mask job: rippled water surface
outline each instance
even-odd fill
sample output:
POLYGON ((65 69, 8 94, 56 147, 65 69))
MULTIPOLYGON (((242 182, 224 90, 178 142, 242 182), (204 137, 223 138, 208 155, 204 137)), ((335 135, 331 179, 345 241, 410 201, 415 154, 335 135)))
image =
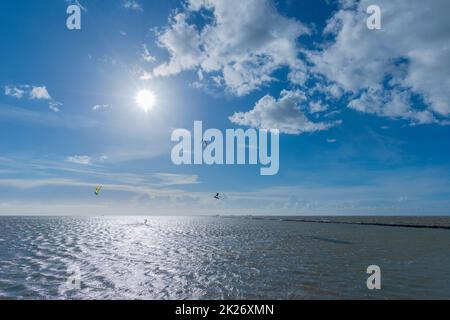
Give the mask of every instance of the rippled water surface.
MULTIPOLYGON (((86 218, 50 217, 0 217, 0 298, 29 299, 312 299, 387 298, 391 299, 410 298, 450 298, 450 230, 416 229, 359 225, 325 224, 270 220, 256 220, 249 217, 150 217, 146 226, 143 217, 108 217, 86 218), (374 264, 380 266, 382 271, 382 290, 369 291, 366 286, 366 268, 374 264), (69 269, 79 269, 81 282, 79 290, 68 286, 69 269)), ((450 225, 450 218, 436 218, 438 222, 450 225)))

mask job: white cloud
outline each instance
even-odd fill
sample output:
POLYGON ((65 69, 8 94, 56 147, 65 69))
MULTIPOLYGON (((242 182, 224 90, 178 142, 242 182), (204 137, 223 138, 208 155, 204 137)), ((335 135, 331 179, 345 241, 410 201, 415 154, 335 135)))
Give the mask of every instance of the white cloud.
POLYGON ((7 85, 9 86, 5 86, 4 91, 5 95, 17 98, 17 99, 21 99, 25 97, 32 100, 49 100, 48 104, 49 110, 50 110, 56 113, 60 111, 60 107, 62 106, 62 103, 53 100, 50 95, 46 87, 47 86, 33 86, 27 85, 13 86, 7 85))
MULTIPOLYGON (((311 96, 316 93, 313 101, 320 99, 321 103, 311 102, 308 111, 317 114, 330 108, 330 101, 342 103, 357 111, 394 119, 402 119, 412 124, 449 124, 450 110, 450 21, 447 16, 450 6, 450 2, 446 0, 418 1, 414 2, 381 0, 377 1, 382 13, 382 30, 369 30, 366 25, 366 8, 373 3, 369 0, 342 0, 338 2, 339 9, 333 13, 323 31, 324 41, 317 46, 318 50, 308 50, 299 46, 297 39, 312 32, 300 21, 280 15, 273 0, 249 0, 245 1, 215 0, 187 0, 184 7, 170 18, 169 25, 158 34, 158 45, 168 51, 170 57, 168 61, 157 66, 153 71, 153 77, 175 75, 183 71, 195 71, 198 79, 191 86, 198 88, 218 87, 223 88, 235 95, 242 96, 279 80, 274 78, 274 71, 286 67, 288 74, 287 79, 291 88, 303 88, 311 96)), ((299 127, 310 131, 328 127, 322 122, 315 124, 307 119, 303 111, 297 108, 287 108, 294 118, 287 117, 283 114, 267 116, 269 106, 277 105, 280 101, 270 96, 266 96, 258 102, 253 110, 247 113, 236 113, 231 118, 235 123, 256 126, 272 124, 292 133, 304 132, 299 127)), ((147 79, 152 76, 147 73, 141 77, 147 79)))
POLYGON ((339 86, 335 84, 329 84, 318 82, 316 82, 313 88, 310 89, 312 93, 317 92, 323 94, 330 99, 334 100, 339 99, 341 98, 344 93, 344 90, 339 86))
POLYGON ((411 95, 407 90, 401 91, 397 89, 389 90, 383 90, 380 86, 377 88, 370 88, 362 93, 359 97, 350 101, 348 106, 357 111, 395 119, 402 119, 410 121, 413 124, 429 124, 434 123, 445 124, 445 122, 436 119, 432 112, 428 110, 417 110, 412 108, 411 95))
POLYGON ((39 87, 33 86, 31 89, 31 91, 29 93, 31 99, 44 100, 51 100, 51 97, 46 87, 44 86, 39 87))
POLYGON ((42 100, 50 100, 52 99, 46 87, 44 86, 33 86, 27 85, 11 86, 7 85, 9 86, 5 86, 5 91, 4 91, 6 96, 11 96, 20 99, 26 95, 27 95, 29 99, 42 100))
POLYGON ((123 7, 127 9, 143 12, 144 11, 142 5, 138 2, 135 0, 128 0, 123 3, 123 7))
POLYGON ((91 163, 91 158, 88 156, 68 156, 66 160, 71 163, 86 165, 90 165, 91 163))
POLYGON ((17 87, 7 86, 5 86, 4 91, 4 92, 6 96, 10 96, 14 97, 18 99, 21 99, 23 96, 25 92, 25 91, 17 87))
POLYGON ((433 123, 435 116, 447 117, 450 113, 450 96, 448 92, 450 85, 450 22, 447 13, 450 9, 450 2, 445 0, 419 1, 396 1, 380 0, 376 3, 382 10, 382 30, 369 30, 364 22, 367 18, 366 9, 372 2, 368 0, 363 0, 348 8, 339 10, 329 21, 325 31, 334 37, 334 41, 322 51, 310 53, 309 57, 315 65, 314 71, 325 76, 347 92, 358 94, 363 92, 361 97, 351 102, 350 106, 358 111, 372 113, 387 117, 409 119, 416 123, 433 123), (411 94, 420 94, 428 107, 425 111, 415 106, 410 99, 411 94), (391 79, 388 86, 383 88, 383 82, 387 77, 391 79))
POLYGON ((141 55, 143 59, 147 62, 152 63, 156 61, 156 57, 152 56, 149 51, 146 44, 144 44, 143 47, 143 51, 142 55, 141 55))
POLYGON ((185 70, 201 70, 203 75, 210 75, 208 79, 237 95, 244 95, 274 80, 272 74, 275 70, 285 67, 289 67, 291 74, 290 78, 302 82, 305 66, 297 57, 298 53, 297 40, 300 36, 310 32, 308 28, 297 20, 280 15, 271 0, 232 1, 226 0, 189 0, 187 4, 185 11, 177 13, 172 17, 169 27, 159 34, 158 38, 160 46, 167 49, 170 55, 170 60, 154 69, 154 76, 164 76, 173 75, 185 70), (189 22, 191 16, 198 14, 202 10, 207 10, 213 14, 211 21, 205 19, 205 24, 201 30, 196 25, 189 22))
POLYGON ((303 110, 302 106, 307 100, 305 95, 299 91, 290 91, 282 90, 279 100, 269 95, 265 96, 259 100, 251 111, 245 113, 239 112, 230 117, 231 122, 241 125, 264 129, 279 129, 281 133, 292 134, 299 134, 307 132, 312 132, 326 130, 341 123, 341 121, 327 122, 313 122, 308 119, 303 110))
MULTIPOLYGON (((0 186, 6 186, 21 189, 28 189, 46 187, 50 186, 83 187, 94 188, 98 184, 72 179, 51 178, 47 179, 0 179, 0 186)), ((125 184, 103 184, 104 189, 126 192, 152 196, 158 195, 161 196, 168 196, 177 191, 175 190, 161 189, 155 188, 151 188, 144 186, 140 186, 125 184)))

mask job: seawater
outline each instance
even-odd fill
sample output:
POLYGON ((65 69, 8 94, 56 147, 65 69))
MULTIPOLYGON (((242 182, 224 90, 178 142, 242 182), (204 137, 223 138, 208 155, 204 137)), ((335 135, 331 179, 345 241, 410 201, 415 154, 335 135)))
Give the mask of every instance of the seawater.
MULTIPOLYGON (((269 220, 259 220, 252 217, 0 217, 0 299, 450 299, 450 230, 401 228, 397 227, 315 223, 288 221, 276 216, 269 220), (367 290, 368 265, 378 265, 381 269, 382 290, 367 290), (67 285, 70 267, 80 270, 80 289, 74 289, 67 285)), ((450 225, 450 217, 427 218, 346 217, 333 219, 358 222, 364 220, 386 223, 394 222, 450 225)))

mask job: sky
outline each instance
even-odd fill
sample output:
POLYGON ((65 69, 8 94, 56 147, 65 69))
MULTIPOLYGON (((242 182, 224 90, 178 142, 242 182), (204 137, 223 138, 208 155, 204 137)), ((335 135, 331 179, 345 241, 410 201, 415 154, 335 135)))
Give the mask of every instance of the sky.
POLYGON ((332 0, 109 0, 51 0, 47 1, 3 0, 0 6, 0 215, 205 215, 450 215, 450 38, 449 1, 332 0), (277 175, 261 177, 258 165, 174 165, 171 160, 171 133, 178 128, 193 129, 194 121, 203 121, 203 128, 232 129, 278 129, 280 133, 280 168, 277 175), (66 25, 68 5, 81 7, 81 30, 69 30, 66 25), (367 7, 374 4, 381 8, 381 30, 367 28, 367 7), (135 98, 142 91, 154 94, 154 103, 148 110, 135 98), (97 185, 104 186, 99 196, 93 195, 97 185), (223 197, 219 201, 213 198, 217 191, 223 197))

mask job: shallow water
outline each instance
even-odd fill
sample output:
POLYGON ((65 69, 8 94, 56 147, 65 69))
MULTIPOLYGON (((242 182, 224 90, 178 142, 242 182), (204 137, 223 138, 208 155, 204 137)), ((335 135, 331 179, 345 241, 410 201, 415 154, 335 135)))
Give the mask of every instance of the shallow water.
MULTIPOLYGON (((257 220, 247 217, 148 217, 148 225, 143 225, 144 217, 107 217, 85 218, 63 217, 0 217, 0 298, 29 299, 349 299, 353 298, 372 299, 450 299, 450 230, 418 229, 359 225, 325 224, 272 220, 257 220), (367 267, 374 264, 380 266, 382 274, 382 289, 371 291, 366 288, 367 267), (80 289, 75 289, 67 285, 68 269, 80 270, 80 289)), ((428 223, 450 225, 450 218, 426 218, 428 223)), ((370 218, 379 221, 392 221, 394 218, 370 218)), ((361 218, 344 218, 351 221, 361 221, 361 218)), ((417 221, 417 218, 401 218, 405 220, 417 221)))

